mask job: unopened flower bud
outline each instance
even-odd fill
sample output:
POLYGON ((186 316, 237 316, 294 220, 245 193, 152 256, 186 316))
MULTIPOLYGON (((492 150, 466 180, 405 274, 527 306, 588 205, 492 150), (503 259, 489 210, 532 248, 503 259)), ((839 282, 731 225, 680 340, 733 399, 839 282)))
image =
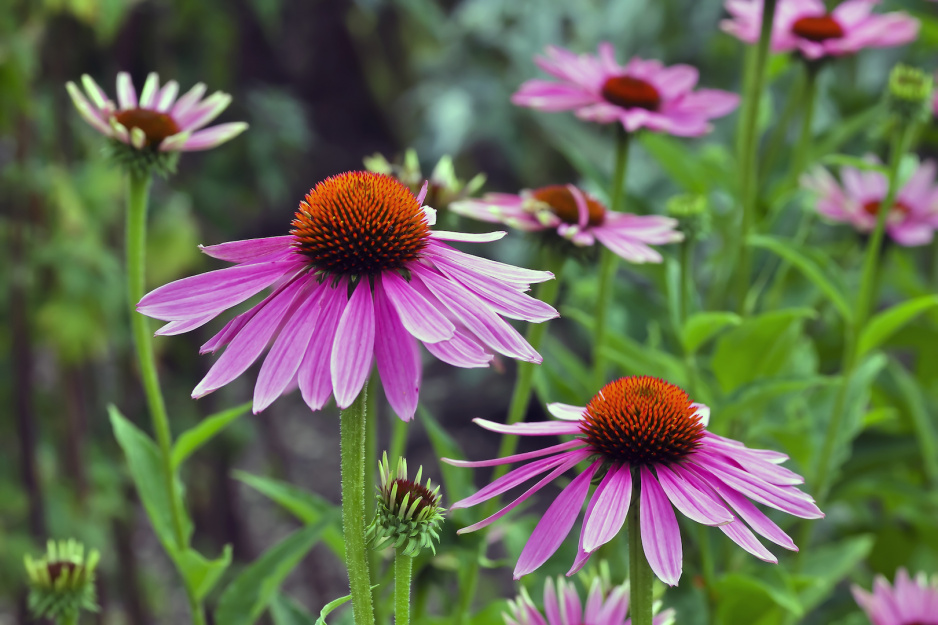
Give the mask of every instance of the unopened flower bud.
POLYGON ((99 560, 99 553, 95 550, 85 553, 84 546, 73 539, 65 541, 48 541, 46 554, 37 560, 28 555, 24 558, 30 592, 28 599, 29 608, 34 617, 77 622, 78 616, 82 610, 97 612, 95 581, 95 569, 99 560))
POLYGON ((372 548, 378 550, 392 546, 404 555, 414 557, 427 547, 435 554, 435 546, 439 539, 439 526, 443 519, 444 510, 440 505, 439 486, 433 487, 429 478, 425 485, 421 484, 422 466, 413 481, 408 479, 406 459, 399 459, 396 472, 391 473, 386 451, 379 464, 380 484, 377 488, 376 498, 377 502, 375 518, 367 529, 366 538, 372 548))
POLYGON ((934 85, 934 77, 917 68, 899 64, 892 69, 889 78, 889 89, 887 99, 890 109, 901 119, 907 122, 923 122, 930 118, 934 85))
POLYGON ((669 216, 678 220, 679 224, 678 229, 684 233, 686 241, 703 239, 711 230, 711 217, 709 203, 705 195, 693 194, 684 194, 670 198, 667 203, 666 211, 669 216))

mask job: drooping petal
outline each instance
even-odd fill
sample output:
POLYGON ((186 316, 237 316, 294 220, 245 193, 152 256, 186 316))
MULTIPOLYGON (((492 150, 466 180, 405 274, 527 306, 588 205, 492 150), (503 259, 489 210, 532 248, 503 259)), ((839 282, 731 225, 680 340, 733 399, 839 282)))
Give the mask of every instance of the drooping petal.
POLYGON ((513 577, 517 579, 539 568, 549 557, 555 553, 574 525, 588 493, 591 479, 603 462, 597 460, 586 470, 575 478, 570 483, 551 504, 541 519, 524 547, 514 570, 513 577))
POLYGON ((548 411, 554 416, 560 419, 572 421, 579 421, 583 419, 585 407, 577 406, 555 402, 547 405, 548 411))
POLYGON ((388 299, 399 316, 401 322, 408 332, 421 341, 432 343, 448 340, 453 338, 455 331, 455 325, 439 310, 395 272, 387 272, 379 278, 388 299))
POLYGON ((116 88, 119 108, 122 110, 132 109, 137 107, 137 99, 136 92, 129 73, 125 72, 119 72, 116 81, 116 88))
POLYGON ((501 465, 506 464, 511 464, 544 456, 567 450, 584 445, 584 442, 580 440, 573 440, 533 451, 489 460, 477 461, 468 461, 445 458, 441 458, 440 460, 453 466, 465 468, 476 468, 501 465))
POLYGON ((641 539, 644 551, 651 569, 662 581, 671 586, 677 585, 682 571, 682 547, 680 531, 671 503, 654 476, 647 467, 642 466, 640 470, 641 487, 640 520, 641 539))
POLYGON ((659 482, 671 503, 687 517, 699 523, 706 525, 719 525, 731 522, 735 517, 717 500, 704 491, 687 482, 681 475, 671 471, 667 466, 659 465, 656 469, 659 482))
POLYGON ((441 242, 431 241, 425 250, 425 255, 432 257, 442 257, 467 268, 504 281, 509 282, 525 289, 531 284, 544 282, 555 278, 551 272, 534 270, 513 266, 464 253, 441 242))
POLYGON ((343 277, 335 287, 326 285, 323 295, 322 309, 308 349, 298 371, 299 386, 303 399, 313 411, 320 410, 332 394, 332 378, 330 372, 330 358, 337 327, 348 302, 347 289, 347 280, 343 277))
POLYGON ((719 526, 719 529, 725 533, 730 539, 749 553, 766 562, 777 563, 777 559, 772 553, 768 551, 748 528, 738 519, 731 523, 719 526))
POLYGON ((287 252, 293 249, 292 243, 294 239, 292 235, 233 241, 215 245, 205 246, 200 245, 199 249, 206 255, 220 260, 237 263, 244 263, 257 260, 278 252, 287 252))
POLYGON ((629 510, 632 491, 632 479, 630 466, 625 464, 611 466, 593 496, 595 507, 590 515, 584 518, 583 535, 583 547, 585 551, 591 552, 614 538, 622 528, 629 510))
POLYGON ((388 402, 396 414, 404 421, 412 420, 417 409, 421 373, 420 354, 415 340, 403 325, 388 297, 382 280, 376 280, 374 296, 375 326, 374 352, 378 371, 388 402))
POLYGON ((485 350, 479 343, 457 330, 452 339, 433 343, 424 343, 424 345, 431 354, 442 361, 457 367, 467 368, 488 367, 494 356, 485 350))
POLYGON ((563 421, 531 422, 512 424, 504 424, 478 418, 472 420, 480 426, 491 431, 503 434, 509 434, 527 436, 544 436, 575 435, 580 433, 580 424, 563 421))
POLYGON ((217 314, 212 314, 207 316, 192 318, 187 320, 173 321, 166 324, 154 333, 158 336, 168 336, 181 334, 200 327, 215 318, 217 314))
POLYGON ((360 393, 370 373, 374 351, 375 323, 375 310, 370 286, 367 280, 362 280, 355 289, 337 327, 331 355, 330 367, 336 404, 342 410, 351 405, 360 393))
POLYGON ((211 149, 228 141, 236 137, 249 128, 248 124, 244 122, 229 122, 227 123, 219 124, 210 128, 193 132, 191 128, 187 128, 191 133, 183 144, 180 149, 187 151, 199 151, 211 149))

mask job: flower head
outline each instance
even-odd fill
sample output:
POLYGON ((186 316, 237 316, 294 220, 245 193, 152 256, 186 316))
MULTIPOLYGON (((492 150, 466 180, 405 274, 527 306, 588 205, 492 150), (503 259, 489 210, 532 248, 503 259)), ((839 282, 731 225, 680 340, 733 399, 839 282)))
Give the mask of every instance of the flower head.
POLYGON ((577 572, 597 548, 613 539, 624 524, 634 492, 639 508, 642 545, 650 567, 663 582, 676 586, 682 571, 681 535, 672 505, 687 517, 702 524, 717 526, 744 550, 767 562, 778 562, 748 528, 786 549, 797 550, 795 544, 781 529, 751 503, 749 499, 802 518, 823 518, 812 498, 794 487, 804 479, 779 465, 787 456, 773 451, 749 449, 741 443, 707 432, 708 407, 693 402, 681 388, 650 376, 632 376, 608 383, 584 408, 554 403, 547 407, 560 421, 507 425, 476 419, 480 426, 499 433, 532 436, 572 435, 575 440, 500 459, 476 462, 446 460, 453 465, 472 467, 490 466, 542 458, 513 470, 469 497, 452 505, 453 510, 476 505, 546 472, 551 472, 501 511, 459 532, 473 531, 491 524, 548 484, 586 459, 591 465, 569 483, 550 506, 525 546, 513 573, 516 579, 539 568, 559 547, 572 528, 594 479, 600 481, 588 504, 580 538, 579 553, 568 575, 577 572))
MULTIPOLYGON (((859 231, 865 233, 872 231, 888 191, 888 180, 885 174, 877 170, 862 170, 847 166, 841 169, 842 187, 826 169, 819 167, 803 176, 801 182, 803 187, 818 194, 817 209, 819 213, 834 221, 852 224, 859 231)), ((916 246, 928 244, 933 238, 934 231, 938 226, 938 188, 935 184, 936 164, 930 160, 920 165, 899 191, 887 217, 885 225, 886 231, 895 242, 904 246, 916 246)), ((875 158, 869 158, 871 164, 876 165, 875 158)))
POLYGON ((77 622, 78 615, 82 610, 97 611, 95 580, 95 569, 99 560, 99 553, 93 549, 86 555, 83 545, 71 539, 67 541, 48 541, 46 554, 37 560, 28 555, 24 558, 30 590, 28 601, 30 610, 36 618, 63 619, 71 619, 77 622))
POLYGON ((179 87, 176 81, 170 81, 161 87, 158 74, 150 73, 138 98, 129 74, 121 71, 117 77, 117 106, 89 75, 82 75, 85 94, 71 81, 66 86, 74 104, 84 119, 94 128, 114 141, 116 158, 138 164, 144 156, 149 156, 149 161, 156 163, 160 156, 185 151, 194 151, 211 149, 235 137, 248 128, 245 122, 224 123, 205 129, 203 128, 224 111, 231 102, 231 96, 219 91, 203 99, 207 88, 201 82, 177 99, 179 87))
POLYGON ((635 57, 622 67, 616 62, 614 49, 610 43, 601 43, 596 56, 584 54, 578 55, 558 47, 547 47, 547 57, 536 57, 536 64, 560 82, 537 79, 527 81, 512 97, 512 103, 545 111, 560 111, 573 110, 580 119, 602 123, 620 122, 629 133, 641 128, 681 136, 700 136, 710 131, 709 119, 723 116, 735 109, 739 100, 737 94, 711 89, 692 90, 698 81, 698 69, 687 65, 665 66, 657 60, 645 60, 635 57))
POLYGON ((450 208, 455 213, 489 222, 499 222, 527 232, 552 231, 575 246, 593 246, 597 240, 616 254, 633 263, 661 262, 662 256, 651 248, 649 244, 664 244, 683 240, 683 235, 674 229, 677 223, 674 219, 657 216, 640 216, 609 211, 599 201, 573 185, 552 185, 532 190, 524 190, 519 194, 490 193, 477 200, 466 200, 454 203, 450 208))
POLYGON ((549 272, 528 270, 468 255, 453 248, 445 241, 490 242, 501 238, 505 232, 476 235, 432 230, 436 211, 422 205, 426 188, 416 197, 394 177, 368 172, 349 172, 326 179, 312 189, 298 208, 290 235, 225 243, 203 248, 205 254, 237 265, 174 282, 147 294, 138 305, 140 313, 170 322, 157 333, 178 334, 198 327, 271 286, 271 295, 235 318, 201 348, 203 353, 228 347, 192 393, 200 398, 239 377, 273 342, 258 375, 254 396, 255 413, 267 407, 275 398, 298 385, 304 399, 313 411, 321 409, 332 395, 342 410, 356 400, 375 362, 390 405, 403 420, 410 420, 415 413, 421 376, 419 340, 434 357, 459 367, 485 367, 496 353, 535 363, 542 358, 502 316, 539 323, 558 316, 554 308, 525 294, 531 283, 553 279, 549 272))
MULTIPOLYGON (((584 610, 576 586, 561 578, 557 580, 556 589, 552 578, 548 578, 544 590, 544 608, 543 613, 538 609, 525 589, 521 590, 521 595, 509 603, 510 615, 503 615, 506 625, 578 625, 582 623, 590 625, 630 625, 631 619, 626 618, 629 605, 629 587, 628 583, 615 587, 609 592, 604 592, 602 582, 599 577, 595 577, 591 585, 584 610)), ((671 625, 674 621, 674 611, 669 609, 654 617, 653 625, 671 625)))
POLYGON ((439 539, 439 527, 442 522, 445 509, 440 506, 439 486, 433 487, 429 478, 425 484, 421 483, 422 466, 413 480, 408 479, 406 459, 398 458, 397 471, 392 473, 386 451, 379 464, 380 484, 377 488, 377 505, 375 518, 367 530, 366 538, 374 549, 378 550, 392 546, 406 556, 413 557, 428 546, 435 555, 435 544, 439 539))
POLYGON ((902 64, 897 64, 890 73, 887 102, 891 111, 903 121, 907 123, 917 123, 927 121, 933 105, 934 81, 933 77, 920 69, 902 64))
POLYGON ((855 584, 851 589, 856 600, 866 613, 873 625, 938 625, 938 576, 933 575, 930 580, 924 573, 920 573, 912 580, 905 569, 898 569, 894 586, 890 587, 886 579, 879 575, 875 580, 872 593, 868 593, 855 584))
MULTIPOLYGON (((814 60, 829 56, 841 56, 858 52, 863 49, 899 46, 913 41, 917 37, 919 22, 901 11, 879 15, 871 12, 880 0, 845 0, 829 13, 823 0, 779 0, 774 18, 771 46, 773 52, 799 51, 806 59, 814 60)), ((749 44, 759 40, 764 0, 726 0, 725 7, 732 17, 722 22, 721 29, 749 44)))
MULTIPOLYGON (((428 181, 429 185, 426 199, 427 203, 439 210, 446 210, 451 203, 473 195, 482 187, 486 178, 485 174, 479 173, 467 182, 456 177, 453 161, 449 155, 445 155, 437 162, 428 181)), ((403 163, 391 163, 380 153, 364 159, 364 165, 368 171, 390 175, 398 179, 416 194, 426 180, 422 173, 417 153, 411 148, 405 152, 403 163)))

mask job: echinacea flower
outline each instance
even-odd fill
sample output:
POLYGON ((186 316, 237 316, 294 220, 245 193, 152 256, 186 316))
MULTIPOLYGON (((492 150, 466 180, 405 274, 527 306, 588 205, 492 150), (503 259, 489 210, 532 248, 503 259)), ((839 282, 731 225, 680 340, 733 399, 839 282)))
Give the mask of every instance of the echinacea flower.
POLYGON ((527 232, 554 230, 561 237, 570 241, 577 246, 592 246, 598 241, 620 257, 634 263, 661 262, 662 256, 649 246, 681 241, 684 235, 675 229, 677 221, 668 217, 635 215, 609 211, 597 200, 573 185, 553 185, 532 190, 523 190, 520 194, 490 193, 477 200, 465 200, 451 205, 451 210, 458 214, 489 222, 499 222, 527 232))
POLYGON ((207 87, 201 82, 177 99, 179 84, 172 80, 161 87, 158 74, 150 73, 138 98, 129 74, 121 71, 116 80, 117 106, 89 75, 82 75, 82 82, 87 98, 73 82, 67 82, 67 89, 76 108, 89 124, 104 135, 139 150, 147 149, 162 152, 194 151, 211 149, 234 138, 249 126, 243 122, 223 123, 207 129, 202 129, 225 110, 231 102, 231 96, 219 91, 203 99, 207 87))
POLYGON ((606 41, 598 46, 598 56, 574 53, 558 47, 548 46, 546 57, 536 57, 535 62, 542 69, 560 82, 537 79, 526 81, 512 97, 513 104, 545 111, 573 111, 581 119, 602 123, 620 122, 628 133, 641 128, 679 136, 701 136, 710 130, 709 120, 726 115, 737 107, 739 99, 736 94, 714 89, 693 90, 698 80, 698 69, 688 65, 665 66, 657 60, 644 60, 634 56, 624 67, 616 63, 614 47, 606 41))
POLYGON ((95 581, 95 571, 101 556, 97 550, 85 551, 85 547, 73 539, 57 541, 48 540, 46 554, 36 560, 27 554, 24 559, 29 585, 28 608, 36 619, 46 618, 61 622, 77 622, 82 611, 98 612, 95 581))
POLYGON ((458 367, 488 367, 493 351, 523 361, 540 362, 542 358, 502 316, 539 323, 558 316, 554 308, 525 294, 530 284, 553 279, 549 272, 527 270, 466 254, 451 247, 445 241, 488 242, 502 238, 504 232, 477 235, 431 230, 436 211, 422 205, 426 187, 417 197, 395 178, 370 172, 349 172, 326 179, 315 186, 298 208, 290 235, 225 243, 202 248, 208 255, 237 265, 176 281, 147 294, 137 306, 142 314, 171 322, 158 333, 177 334, 194 329, 272 285, 271 295, 235 318, 201 348, 203 353, 228 347, 192 393, 198 398, 228 384, 244 372, 272 341, 272 346, 260 370, 254 392, 254 412, 262 411, 278 396, 297 385, 311 410, 320 410, 332 395, 342 410, 356 400, 375 362, 389 403, 398 416, 409 421, 415 413, 421 376, 419 340, 433 356, 458 367))
MULTIPOLYGON (((801 186, 818 194, 817 209, 820 214, 832 220, 850 224, 860 232, 867 233, 873 231, 888 190, 888 179, 882 172, 874 170, 865 170, 844 166, 841 170, 842 187, 826 169, 819 167, 802 176, 801 186)), ((889 209, 885 224, 886 231, 895 242, 903 246, 920 246, 930 242, 938 225, 938 188, 935 184, 936 166, 932 161, 923 162, 898 192, 894 203, 889 209)), ((876 159, 870 158, 872 164, 876 159)))
POLYGON ((920 573, 912 580, 905 569, 898 569, 894 586, 890 587, 888 581, 880 575, 875 578, 872 594, 855 585, 851 589, 857 602, 866 613, 873 625, 938 625, 938 575, 933 575, 930 580, 925 573, 920 573))
POLYGON ((499 459, 473 462, 445 460, 456 466, 485 467, 541 458, 515 469, 469 497, 453 504, 452 509, 474 506, 549 471, 547 475, 502 510, 460 532, 474 531, 492 523, 579 463, 587 460, 590 466, 571 481, 548 508, 523 549, 513 574, 516 579, 537 569, 554 554, 573 527, 594 479, 600 481, 588 504, 580 537, 579 553, 568 575, 580 570, 594 551, 615 537, 624 524, 634 492, 638 499, 641 540, 650 568, 665 584, 677 585, 682 569, 681 535, 672 505, 693 521, 718 527, 748 553, 768 562, 778 562, 748 528, 788 550, 798 550, 792 539, 753 504, 751 500, 805 519, 824 517, 810 496, 795 488, 804 478, 778 465, 788 457, 773 451, 746 448, 742 443, 707 432, 709 408, 691 401, 686 392, 674 385, 650 376, 632 376, 610 382, 584 407, 550 403, 548 410, 561 421, 522 423, 508 426, 476 418, 478 425, 501 434, 532 436, 575 436, 574 440, 499 459))
MULTIPOLYGON (((595 577, 591 586, 584 609, 575 585, 561 578, 557 581, 556 589, 552 578, 548 578, 544 590, 544 609, 543 613, 537 608, 526 590, 522 588, 521 595, 508 603, 512 615, 502 614, 506 625, 630 625, 632 620, 626 618, 629 605, 629 587, 628 583, 615 587, 608 594, 603 592, 601 579, 595 577)), ((674 622, 674 611, 669 609, 654 617, 652 625, 669 625, 674 622)))
MULTIPOLYGON (((815 60, 827 56, 841 56, 855 53, 863 49, 899 46, 911 42, 918 36, 919 22, 902 11, 876 15, 872 11, 880 0, 847 0, 838 4, 832 11, 828 11, 823 0, 779 0, 776 6, 771 43, 772 52, 799 51, 806 59, 815 60)), ((721 22, 721 29, 747 43, 754 43, 759 40, 764 0, 726 0, 725 7, 732 17, 721 22)))

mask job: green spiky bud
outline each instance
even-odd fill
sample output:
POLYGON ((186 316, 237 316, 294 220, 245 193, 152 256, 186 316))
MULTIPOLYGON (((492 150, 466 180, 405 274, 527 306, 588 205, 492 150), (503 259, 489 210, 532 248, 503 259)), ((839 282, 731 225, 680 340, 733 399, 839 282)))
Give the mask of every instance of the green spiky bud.
POLYGON ((118 166, 135 175, 144 176, 156 174, 165 179, 175 173, 180 155, 180 151, 160 151, 157 145, 152 146, 142 143, 139 129, 134 127, 131 131, 133 141, 137 142, 141 147, 125 143, 116 139, 110 139, 103 149, 106 158, 118 166))
MULTIPOLYGON (((429 184, 425 204, 438 210, 444 210, 453 202, 472 196, 480 190, 486 179, 485 175, 480 173, 467 182, 460 180, 456 175, 453 160, 449 155, 444 155, 436 164, 428 180, 429 184)), ((407 149, 401 163, 391 163, 381 153, 363 159, 366 170, 393 176, 417 194, 426 180, 422 171, 416 151, 412 149, 407 149)))
POLYGON ((82 610, 96 612, 98 608, 96 601, 95 572, 100 556, 96 550, 92 550, 86 554, 84 546, 73 539, 57 541, 48 540, 46 555, 34 560, 28 553, 24 558, 29 588, 28 605, 31 612, 36 618, 45 618, 73 622, 77 622, 78 616, 82 610))
POLYGON ((678 229, 685 234, 685 240, 698 240, 703 238, 711 231, 711 217, 709 203, 706 196, 697 194, 682 194, 670 198, 667 203, 666 209, 667 215, 678 220, 679 224, 678 229))
POLYGON ((425 485, 421 484, 422 470, 420 466, 414 481, 407 478, 407 464, 405 459, 399 457, 396 471, 392 473, 386 451, 379 463, 380 484, 377 488, 376 498, 377 502, 375 517, 366 532, 366 540, 373 549, 379 550, 392 546, 405 556, 414 557, 427 547, 435 554, 435 547, 439 539, 439 527, 442 522, 445 509, 440 506, 439 486, 434 487, 429 478, 425 485))
POLYGON ((934 78, 929 74, 917 68, 898 63, 892 70, 889 77, 889 87, 887 101, 892 112, 904 121, 917 123, 927 121, 931 115, 932 101, 934 86, 934 78))

